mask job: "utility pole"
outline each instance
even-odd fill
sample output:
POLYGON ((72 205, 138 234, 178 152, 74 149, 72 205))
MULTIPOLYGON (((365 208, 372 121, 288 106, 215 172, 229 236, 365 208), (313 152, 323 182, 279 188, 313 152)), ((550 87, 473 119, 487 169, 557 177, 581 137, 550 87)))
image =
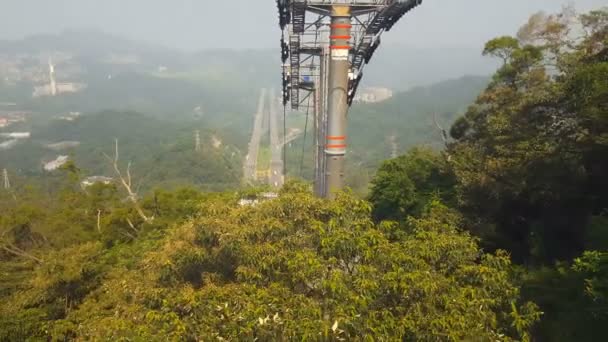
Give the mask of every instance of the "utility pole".
POLYGON ((196 152, 200 152, 201 150, 201 145, 200 132, 201 131, 197 130, 195 132, 195 150, 196 152))
POLYGON ((330 59, 328 72, 329 76, 328 83, 328 109, 327 118, 328 126, 325 150, 325 164, 326 168, 325 179, 325 197, 334 198, 336 193, 344 187, 344 162, 347 144, 346 131, 346 118, 349 106, 347 100, 349 85, 349 75, 350 65, 349 60, 351 33, 351 9, 349 5, 334 4, 331 10, 330 39, 330 59))
POLYGON ((11 186, 10 183, 7 170, 5 167, 3 170, 4 188, 6 190, 10 189, 11 186))
POLYGON ((264 131, 263 127, 264 117, 269 114, 265 110, 266 90, 264 87, 261 91, 258 103, 257 111, 255 115, 251 138, 248 149, 248 153, 244 165, 244 177, 245 181, 252 182, 257 179, 257 163, 259 154, 259 150, 261 138, 264 131))

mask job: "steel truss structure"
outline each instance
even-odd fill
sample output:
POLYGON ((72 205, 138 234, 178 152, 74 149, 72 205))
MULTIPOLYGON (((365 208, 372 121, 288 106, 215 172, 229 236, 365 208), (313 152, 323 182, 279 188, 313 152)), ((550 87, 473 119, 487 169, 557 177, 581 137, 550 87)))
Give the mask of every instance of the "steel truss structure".
POLYGON ((382 33, 388 31, 407 13, 421 4, 423 0, 277 0, 279 15, 279 24, 283 33, 281 41, 283 104, 295 110, 306 108, 314 110, 317 152, 315 157, 316 163, 315 181, 317 195, 331 197, 333 191, 342 189, 343 157, 346 151, 344 128, 346 113, 354 98, 362 78, 365 65, 369 63, 380 44, 382 33), (346 88, 340 95, 335 92, 336 87, 346 88))

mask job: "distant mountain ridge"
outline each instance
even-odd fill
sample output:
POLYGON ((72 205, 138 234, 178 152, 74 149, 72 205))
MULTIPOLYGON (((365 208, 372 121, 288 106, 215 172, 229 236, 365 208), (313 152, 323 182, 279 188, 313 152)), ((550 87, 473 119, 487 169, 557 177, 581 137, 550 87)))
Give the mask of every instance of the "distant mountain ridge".
POLYGON ((404 91, 419 86, 428 86, 451 79, 456 79, 464 75, 483 76, 493 74, 498 66, 497 61, 481 56, 481 48, 464 46, 459 46, 424 48, 397 44, 393 45, 384 45, 380 47, 365 70, 363 85, 379 85, 391 88, 398 91, 404 91))
POLYGON ((58 34, 40 34, 28 36, 20 40, 0 40, 0 52, 7 53, 15 52, 36 53, 47 51, 66 51, 81 55, 104 54, 110 52, 135 52, 149 54, 162 54, 178 56, 181 52, 160 46, 128 39, 123 37, 95 30, 66 30, 58 34))
POLYGON ((133 112, 102 112, 96 114, 83 116, 73 121, 56 120, 44 125, 32 126, 32 139, 24 141, 11 150, 3 151, 0 157, 3 165, 20 176, 37 177, 42 179, 50 174, 42 172, 41 162, 55 159, 58 154, 68 155, 86 175, 114 176, 113 171, 103 156, 103 153, 112 154, 114 139, 118 139, 121 164, 133 162, 133 171, 144 191, 157 187, 169 188, 183 184, 192 184, 201 188, 218 190, 237 187, 240 183, 242 156, 229 132, 213 132, 201 124, 169 122, 133 112), (202 146, 200 151, 195 151, 194 130, 200 131, 202 146), (72 142, 61 149, 57 150, 48 148, 50 142, 72 142), (213 139, 221 139, 223 145, 216 147, 212 144, 213 139))
MULTIPOLYGON (((140 56, 142 65, 157 66, 163 65, 178 71, 187 71, 193 68, 204 66, 210 69, 238 72, 257 71, 254 78, 247 78, 248 82, 272 83, 278 84, 280 80, 280 59, 278 43, 276 49, 207 49, 196 52, 185 52, 145 42, 141 42, 94 30, 67 30, 59 34, 45 34, 29 36, 21 40, 0 41, 0 53, 37 53, 45 51, 68 51, 80 57, 99 59, 112 53, 133 54, 140 56)), ((423 48, 397 44, 388 44, 381 47, 365 70, 363 85, 388 87, 398 91, 402 91, 417 86, 424 86, 466 75, 489 75, 497 68, 496 61, 482 57, 480 49, 462 46, 423 48)))

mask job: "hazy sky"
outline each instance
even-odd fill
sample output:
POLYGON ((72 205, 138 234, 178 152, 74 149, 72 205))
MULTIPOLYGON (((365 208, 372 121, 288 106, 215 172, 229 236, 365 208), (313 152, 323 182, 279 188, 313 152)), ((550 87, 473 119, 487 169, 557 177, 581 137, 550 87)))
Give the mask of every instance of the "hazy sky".
MULTIPOLYGON (((279 34, 275 0, 0 0, 0 39, 18 39, 34 33, 53 33, 72 28, 96 29, 136 39, 182 49, 193 50, 209 48, 229 48, 275 47, 279 34)), ((423 5, 406 16, 395 29, 385 36, 385 42, 397 42, 421 47, 454 45, 481 46, 487 39, 504 34, 513 34, 529 15, 539 10, 558 11, 564 3, 574 3, 580 11, 608 5, 608 0, 424 0, 423 5)))

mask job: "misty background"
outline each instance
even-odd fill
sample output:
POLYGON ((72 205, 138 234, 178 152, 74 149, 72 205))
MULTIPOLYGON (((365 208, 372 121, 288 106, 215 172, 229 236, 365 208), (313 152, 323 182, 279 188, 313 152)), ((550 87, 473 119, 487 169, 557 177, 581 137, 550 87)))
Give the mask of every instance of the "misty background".
MULTIPOLYGON (((14 40, 41 33, 58 33, 67 29, 90 29, 99 30, 133 39, 189 51, 216 48, 242 49, 247 48, 276 48, 280 32, 277 23, 277 12, 274 0, 234 0, 230 1, 190 0, 53 0, 1 0, 0 19, 1 24, 0 39, 14 40)), ((607 4, 606 0, 578 0, 574 1, 558 0, 469 0, 465 1, 443 0, 426 0, 415 12, 407 15, 394 29, 383 37, 385 43, 393 44, 397 43, 419 48, 459 46, 479 48, 486 41, 499 35, 514 34, 532 13, 543 10, 549 12, 558 11, 564 4, 573 3, 579 11, 587 11, 607 4)))
MULTIPOLYGON (((281 36, 275 0, 172 0, 0 0, 0 119, 16 121, 3 129, 31 131, 34 138, 28 144, 0 146, 0 161, 24 170, 39 170, 41 163, 55 157, 53 147, 60 143, 81 143, 76 152, 85 168, 98 171, 99 148, 105 144, 108 136, 124 134, 121 140, 140 139, 132 143, 134 155, 159 142, 157 136, 169 136, 157 150, 164 151, 180 146, 187 150, 192 142, 193 126, 224 145, 235 147, 225 151, 227 160, 243 160, 261 88, 274 88, 276 97, 280 94, 281 68, 279 41, 281 36), (48 62, 54 62, 53 71, 60 92, 52 96, 48 62), (132 131, 143 132, 143 138, 133 138, 132 131), (97 115, 109 111, 115 113, 109 116, 97 115), (176 126, 166 130, 166 121, 176 126), (147 129, 136 128, 145 121, 147 129), (26 164, 22 155, 31 156, 26 164)), ((360 138, 352 143, 359 160, 371 170, 384 158, 418 144, 437 144, 436 128, 429 113, 436 113, 446 127, 459 116, 485 87, 499 64, 496 59, 480 56, 485 42, 497 36, 515 34, 531 15, 539 11, 554 13, 570 3, 566 0, 424 0, 422 5, 409 13, 389 32, 384 34, 382 46, 366 68, 359 93, 369 95, 385 94, 372 101, 355 101, 351 111, 350 129, 360 138)), ((294 112, 287 124, 291 129, 305 132, 308 115, 303 110, 294 112)), ((574 5, 580 13, 604 6, 607 0, 578 0, 574 5)), ((300 154, 290 156, 301 165, 300 154)), ((146 153, 151 159, 160 152, 146 153)))
MULTIPOLYGON (((139 172, 164 170, 145 179, 143 187, 191 182, 218 190, 240 182, 241 163, 246 158, 261 91, 265 87, 278 102, 281 86, 280 31, 275 0, 104 0, 0 0, 0 163, 23 174, 46 175, 41 167, 61 156, 74 155, 76 163, 93 174, 106 175, 112 173, 100 160, 100 155, 115 136, 123 143, 125 156, 136 163, 139 172), (203 146, 211 147, 202 160, 193 149, 194 131, 199 131, 203 146), (1 137, 8 132, 28 132, 27 138, 20 140, 1 137)), ((348 161, 358 169, 347 182, 363 194, 371 178, 381 161, 421 145, 443 148, 434 118, 446 128, 466 112, 469 106, 488 84, 500 61, 481 55, 485 42, 495 37, 515 34, 531 15, 540 11, 554 14, 570 3, 581 13, 606 5, 606 0, 470 0, 424 0, 422 5, 407 13, 391 31, 383 34, 382 44, 367 67, 349 115, 349 132, 354 136, 348 161)), ((304 106, 285 115, 285 134, 294 137, 287 150, 288 174, 311 179, 313 172, 312 155, 312 139, 306 133, 310 128, 310 107, 304 106)), ((261 151, 261 165, 270 160, 270 148, 261 151)))

